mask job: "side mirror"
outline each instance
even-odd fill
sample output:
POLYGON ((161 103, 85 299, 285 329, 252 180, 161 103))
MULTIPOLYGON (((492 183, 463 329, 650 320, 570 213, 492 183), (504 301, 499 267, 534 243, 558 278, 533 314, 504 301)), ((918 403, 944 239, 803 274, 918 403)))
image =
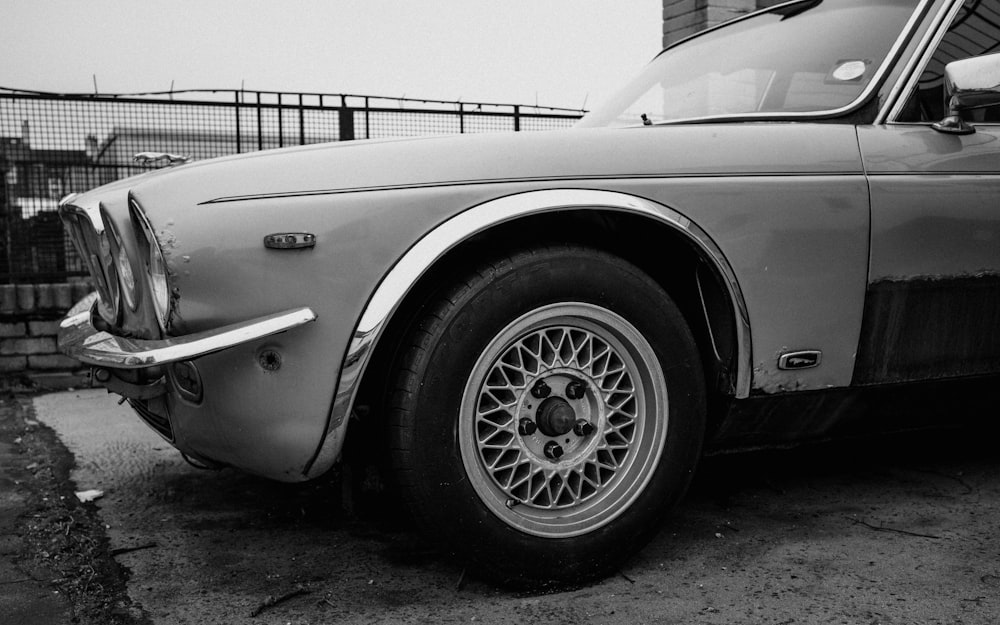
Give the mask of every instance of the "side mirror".
POLYGON ((942 121, 932 124, 935 130, 952 134, 970 134, 975 132, 974 127, 968 124, 962 116, 962 111, 1000 104, 1000 52, 952 62, 946 65, 944 76, 948 114, 942 121))

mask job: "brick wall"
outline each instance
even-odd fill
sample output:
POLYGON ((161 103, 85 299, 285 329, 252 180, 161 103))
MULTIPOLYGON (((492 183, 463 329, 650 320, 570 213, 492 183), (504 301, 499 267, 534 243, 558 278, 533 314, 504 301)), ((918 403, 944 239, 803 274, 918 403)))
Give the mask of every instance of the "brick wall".
POLYGON ((72 383, 86 373, 86 369, 77 361, 60 354, 57 348, 57 337, 60 321, 72 305, 87 295, 92 289, 86 281, 82 280, 73 283, 0 285, 0 379, 5 387, 32 382, 40 386, 52 385, 59 386, 56 378, 65 378, 63 385, 72 383))
POLYGON ((664 47, 699 31, 764 7, 775 5, 785 0, 663 0, 663 43, 664 47))

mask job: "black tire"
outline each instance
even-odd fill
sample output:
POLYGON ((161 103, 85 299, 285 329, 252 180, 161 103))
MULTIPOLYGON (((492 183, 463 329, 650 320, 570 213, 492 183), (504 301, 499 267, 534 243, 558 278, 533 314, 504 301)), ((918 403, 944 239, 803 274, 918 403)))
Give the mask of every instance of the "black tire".
POLYGON ((684 494, 699 458, 705 427, 705 397, 703 375, 694 339, 680 312, 667 293, 635 266, 607 253, 585 247, 548 247, 518 253, 478 268, 427 305, 403 348, 392 399, 390 431, 393 468, 403 499, 422 528, 443 547, 468 562, 477 574, 510 585, 534 588, 585 581, 610 574, 653 536, 668 508, 684 494))

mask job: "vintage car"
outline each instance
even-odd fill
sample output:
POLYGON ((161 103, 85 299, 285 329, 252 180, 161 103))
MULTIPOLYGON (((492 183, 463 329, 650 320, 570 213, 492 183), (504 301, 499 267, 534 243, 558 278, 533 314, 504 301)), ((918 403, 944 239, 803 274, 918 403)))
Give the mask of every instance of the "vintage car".
POLYGON ((93 309, 64 319, 61 349, 93 367, 96 379, 126 399, 142 419, 196 464, 232 467, 285 482, 324 475, 360 439, 354 428, 383 432, 389 473, 417 523, 435 540, 490 578, 524 584, 578 581, 612 572, 647 541, 682 494, 704 452, 817 438, 837 430, 845 398, 886 386, 1000 373, 1000 54, 1000 0, 796 0, 759 11, 669 46, 620 92, 570 130, 322 144, 172 166, 64 199, 60 213, 100 293, 93 309))

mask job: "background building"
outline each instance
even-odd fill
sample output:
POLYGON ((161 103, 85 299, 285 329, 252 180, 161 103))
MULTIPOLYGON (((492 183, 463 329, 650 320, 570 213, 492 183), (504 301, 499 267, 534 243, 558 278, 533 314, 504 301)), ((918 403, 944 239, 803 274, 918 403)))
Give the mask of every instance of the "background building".
POLYGON ((663 46, 668 45, 704 29, 756 10, 778 4, 786 0, 663 0, 663 46))

